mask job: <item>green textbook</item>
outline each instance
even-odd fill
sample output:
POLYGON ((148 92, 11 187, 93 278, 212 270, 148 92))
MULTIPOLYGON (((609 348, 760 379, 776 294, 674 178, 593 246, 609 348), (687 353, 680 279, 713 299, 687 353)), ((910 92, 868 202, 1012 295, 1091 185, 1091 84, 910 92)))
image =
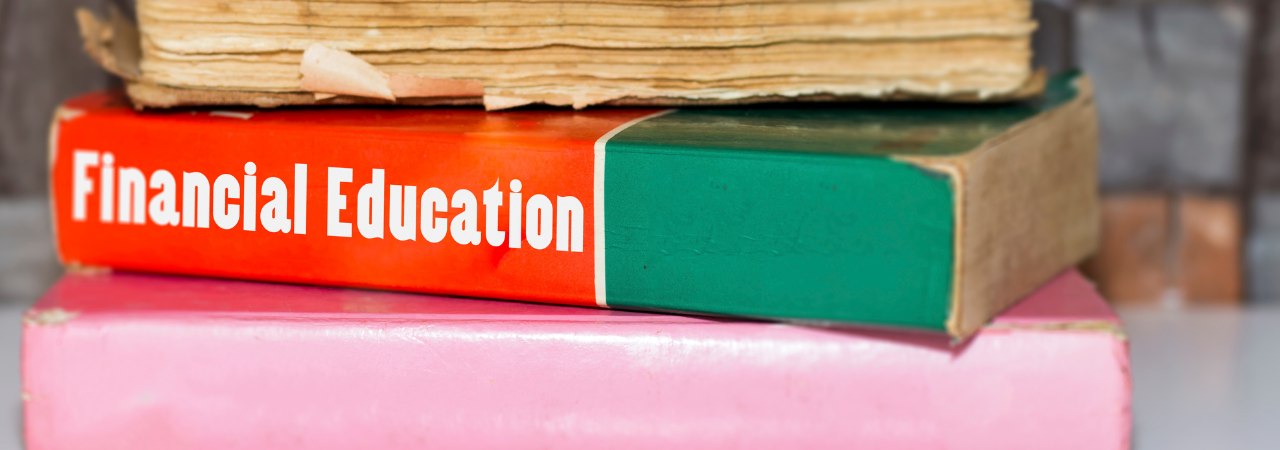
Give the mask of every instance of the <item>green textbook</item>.
POLYGON ((52 179, 58 249, 65 263, 73 265, 596 306, 817 322, 869 324, 939 330, 964 338, 1000 311, 1092 252, 1097 239, 1096 124, 1088 80, 1075 74, 1052 79, 1042 100, 1012 104, 914 104, 790 105, 656 111, 635 109, 484 111, 462 109, 363 109, 134 112, 119 94, 92 94, 66 103, 55 120, 52 179))

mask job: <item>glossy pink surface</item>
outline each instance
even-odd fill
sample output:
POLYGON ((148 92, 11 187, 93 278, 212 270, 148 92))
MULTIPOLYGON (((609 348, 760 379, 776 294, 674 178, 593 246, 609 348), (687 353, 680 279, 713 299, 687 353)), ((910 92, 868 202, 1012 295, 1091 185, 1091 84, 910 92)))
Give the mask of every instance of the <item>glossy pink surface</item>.
POLYGON ((27 442, 30 449, 93 448, 97 449, 602 448, 786 448, 1127 449, 1130 397, 1126 341, 1107 331, 1059 329, 1071 322, 1114 322, 1116 318, 1079 275, 1069 271, 1014 308, 964 346, 950 347, 945 336, 910 332, 839 330, 519 303, 142 275, 67 276, 34 308, 24 329, 23 367, 27 442))

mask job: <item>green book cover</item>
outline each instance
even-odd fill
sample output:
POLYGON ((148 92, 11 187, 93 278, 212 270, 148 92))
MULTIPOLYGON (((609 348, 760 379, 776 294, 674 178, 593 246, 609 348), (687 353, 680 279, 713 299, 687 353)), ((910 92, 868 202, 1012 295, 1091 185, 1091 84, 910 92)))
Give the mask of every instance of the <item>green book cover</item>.
POLYGON ((989 317, 1091 252, 1096 238, 1096 144, 1092 102, 1079 74, 1053 78, 1041 100, 1016 104, 879 104, 857 107, 812 105, 753 108, 684 109, 634 124, 606 141, 605 175, 606 296, 609 306, 890 325, 949 331, 958 336, 972 332, 989 317))
POLYGON ((1091 253, 1097 239, 1096 126, 1088 79, 1072 73, 1050 81, 1042 100, 1015 104, 805 104, 661 111, 628 109, 480 111, 473 109, 184 110, 158 113, 133 111, 118 94, 94 93, 69 102, 56 115, 51 148, 54 219, 60 255, 70 265, 595 306, 805 321, 911 327, 968 336, 999 311, 1091 253))

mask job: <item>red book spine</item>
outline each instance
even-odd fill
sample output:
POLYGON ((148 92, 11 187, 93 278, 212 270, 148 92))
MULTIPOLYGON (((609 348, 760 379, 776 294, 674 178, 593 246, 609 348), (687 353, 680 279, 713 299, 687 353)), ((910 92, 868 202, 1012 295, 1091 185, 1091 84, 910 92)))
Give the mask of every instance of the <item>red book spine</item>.
POLYGON ((209 276, 375 288, 595 306, 594 144, 611 131, 654 110, 607 110, 584 113, 523 112, 491 114, 473 110, 380 110, 251 112, 193 111, 138 114, 109 94, 92 94, 67 103, 56 116, 51 147, 53 209, 59 254, 66 264, 209 276))

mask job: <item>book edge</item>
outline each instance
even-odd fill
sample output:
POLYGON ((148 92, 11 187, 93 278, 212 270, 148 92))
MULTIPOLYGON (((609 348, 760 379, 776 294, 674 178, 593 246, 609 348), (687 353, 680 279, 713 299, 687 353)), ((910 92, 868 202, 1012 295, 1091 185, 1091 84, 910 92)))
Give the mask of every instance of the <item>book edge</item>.
MULTIPOLYGON (((897 156, 893 158, 944 174, 952 180, 955 198, 955 257, 951 309, 946 326, 949 335, 961 339, 971 337, 991 319, 1056 275, 1065 267, 1082 260, 1097 247, 1098 210, 1096 189, 1097 125, 1092 86, 1087 76, 1082 75, 1074 81, 1077 95, 1062 105, 1032 117, 989 139, 970 152, 949 157, 897 156), (1056 257, 1038 260, 1011 269, 991 268, 990 258, 977 256, 993 248, 981 238, 1002 234, 991 230, 999 220, 977 218, 993 216, 1007 218, 1011 216, 1070 235, 1072 225, 1077 226, 1075 239, 1062 245, 1056 257), (996 200, 979 195, 973 191, 1003 191, 995 185, 1020 184, 1006 182, 1004 176, 974 176, 972 172, 1000 170, 1001 166, 1023 180, 1034 180, 1020 190, 1054 194, 1068 191, 1081 196, 1063 202, 1080 208, 1054 209, 1051 215, 1035 215, 1019 212, 1025 206, 1008 198, 996 200), (1068 190, 1047 180, 1055 179, 1044 175, 1064 167, 1077 169, 1066 177, 1080 191, 1068 190), (1029 140, 1040 142, 1064 141, 1062 146, 1023 144, 1029 140), (1054 159, 1058 164, 1032 164, 1034 159, 1054 159), (1037 138, 1035 133, 1051 133, 1052 139, 1037 138), (1088 158, 1075 157, 1082 151, 1088 153, 1088 158), (1017 158, 1007 153, 1017 151, 1017 158)), ((1001 239, 1002 254, 1024 253, 1027 248, 1043 247, 1034 243, 1044 238, 1043 234, 1024 232, 1013 235, 1005 234, 1001 239)))
POLYGON ((608 308, 607 299, 607 290, 605 214, 605 164, 607 143, 613 137, 635 125, 653 118, 659 117, 678 111, 674 108, 660 111, 633 119, 616 127, 597 139, 593 145, 593 189, 592 212, 594 223, 594 234, 593 238, 595 301, 599 307, 608 308))
POLYGON ((963 285, 956 293, 956 331, 964 336, 972 333, 1066 267, 1080 262, 1096 249, 1098 238, 1098 212, 1096 163, 1098 150, 1096 117, 1091 83, 1086 76, 1075 80, 1076 98, 1035 120, 992 139, 970 155, 967 173, 1003 169, 1032 182, 1027 186, 1034 194, 1023 198, 1051 199, 1056 196, 1064 207, 1047 209, 1051 214, 1030 214, 1025 202, 1007 201, 1017 197, 991 198, 981 192, 1006 191, 998 186, 1013 177, 974 176, 964 180, 965 188, 961 191, 968 197, 964 213, 966 238, 956 253, 965 268, 957 275, 963 285), (1041 247, 1041 255, 1025 255, 1030 263, 1004 267, 999 265, 1004 258, 983 257, 991 248, 982 237, 1002 234, 992 228, 1008 221, 988 218, 1013 216, 1026 221, 1020 232, 1003 238, 997 252, 1008 254, 1041 247), (1054 246, 1035 245, 1057 239, 1062 239, 1054 246), (1063 142, 1060 146, 1040 145, 1036 142, 1063 142), (1024 231, 1037 228, 1057 233, 1039 233, 1024 231), (1069 180, 1065 185, 1051 182, 1058 179, 1069 180), (1036 137, 1035 133, 1047 133, 1047 139, 1036 137), (1049 176, 1059 170, 1063 171, 1059 177, 1049 176), (982 209, 996 213, 984 214, 982 209), (1018 159, 1010 152, 1018 152, 1018 159))
POLYGON ((55 181, 52 175, 56 165, 62 122, 69 121, 82 116, 86 113, 83 109, 72 108, 65 103, 58 106, 53 113, 51 122, 49 126, 47 145, 47 161, 48 165, 46 169, 50 175, 47 181, 47 193, 50 205, 47 211, 50 219, 51 239, 55 254, 62 265, 66 266, 70 264, 65 257, 59 241, 56 198, 55 192, 55 181))

